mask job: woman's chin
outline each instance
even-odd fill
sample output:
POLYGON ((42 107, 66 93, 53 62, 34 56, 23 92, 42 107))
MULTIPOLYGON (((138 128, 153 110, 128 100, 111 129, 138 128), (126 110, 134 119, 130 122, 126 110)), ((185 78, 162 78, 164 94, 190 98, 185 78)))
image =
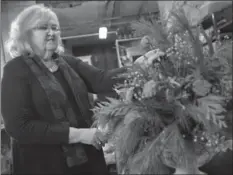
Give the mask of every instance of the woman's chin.
POLYGON ((47 45, 46 50, 51 51, 49 52, 53 52, 57 49, 57 45, 47 45))
POLYGON ((56 42, 55 42, 49 41, 51 42, 47 42, 46 45, 46 50, 56 50, 58 46, 56 42))

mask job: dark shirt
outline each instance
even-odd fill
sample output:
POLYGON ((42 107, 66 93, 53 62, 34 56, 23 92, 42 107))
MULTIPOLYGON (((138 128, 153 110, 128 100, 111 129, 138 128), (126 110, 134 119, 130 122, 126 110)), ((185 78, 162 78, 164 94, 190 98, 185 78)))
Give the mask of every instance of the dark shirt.
MULTIPOLYGON (((106 169, 107 171, 107 168, 105 168, 105 161, 103 158, 103 153, 102 151, 98 151, 93 147, 90 145, 82 144, 86 153, 88 158, 88 162, 86 162, 86 163, 72 168, 68 168, 66 174, 76 174, 80 172, 82 175, 82 171, 86 172, 87 171, 93 172, 95 175, 94 171, 95 173, 100 167, 100 165, 103 170, 106 169), (97 165, 96 166, 96 161, 103 162, 97 165)), ((65 78, 59 68, 57 71, 53 73, 56 78, 61 85, 67 96, 68 100, 68 101, 70 104, 77 117, 78 123, 78 128, 88 128, 88 125, 82 117, 78 106, 75 100, 75 98, 70 87, 65 79, 65 78)))
POLYGON ((85 116, 81 116, 80 110, 77 104, 74 96, 70 87, 64 77, 59 68, 57 71, 53 73, 56 78, 61 85, 63 89, 67 96, 69 104, 71 105, 71 107, 75 113, 77 117, 78 123, 78 128, 88 128, 88 125, 82 117, 86 117, 85 116))

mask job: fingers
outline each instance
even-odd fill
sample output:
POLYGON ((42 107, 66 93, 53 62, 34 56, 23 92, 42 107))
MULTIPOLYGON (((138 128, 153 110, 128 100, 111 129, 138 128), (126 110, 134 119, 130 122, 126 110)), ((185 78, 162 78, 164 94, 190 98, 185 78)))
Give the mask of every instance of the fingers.
POLYGON ((142 64, 144 61, 145 57, 141 56, 135 60, 134 63, 138 64, 142 64))
POLYGON ((134 92, 134 87, 130 87, 126 92, 126 101, 132 101, 134 92))
POLYGON ((93 140, 93 141, 92 145, 98 150, 100 150, 102 147, 101 143, 96 140, 93 140))
POLYGON ((101 131, 97 129, 93 138, 93 143, 92 143, 96 148, 97 149, 99 150, 100 149, 104 146, 107 141, 106 135, 105 137, 101 131))
POLYGON ((96 149, 100 150, 102 148, 102 144, 100 140, 96 135, 96 131, 93 136, 92 142, 91 143, 96 149))
POLYGON ((99 130, 97 130, 96 133, 95 137, 98 142, 103 146, 104 146, 107 141, 107 137, 99 130))
POLYGON ((148 81, 144 86, 143 89, 143 94, 144 98, 148 98, 151 97, 156 94, 155 87, 156 89, 156 82, 153 80, 148 81))
POLYGON ((165 53, 157 49, 153 50, 152 50, 148 52, 142 56, 137 59, 134 63, 137 63, 142 64, 142 63, 148 66, 152 64, 155 59, 159 59, 160 56, 164 56, 165 54, 165 53))

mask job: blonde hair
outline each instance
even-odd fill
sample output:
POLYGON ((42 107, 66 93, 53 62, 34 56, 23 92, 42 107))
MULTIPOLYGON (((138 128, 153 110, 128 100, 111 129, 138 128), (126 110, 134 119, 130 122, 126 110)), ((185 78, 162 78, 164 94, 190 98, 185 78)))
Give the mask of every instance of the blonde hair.
MULTIPOLYGON (((11 24, 10 28, 9 37, 5 44, 6 50, 10 55, 13 59, 14 58, 18 56, 25 55, 25 54, 34 55, 33 51, 29 43, 27 37, 28 31, 34 27, 33 24, 34 24, 39 21, 44 19, 46 20, 50 20, 51 18, 56 19, 59 24, 59 22, 57 16, 50 8, 43 6, 45 5, 40 5, 36 4, 38 5, 33 5, 23 10, 15 19, 11 24)), ((58 41, 58 46, 55 52, 59 54, 64 52, 64 49, 60 35, 59 34, 58 41)))

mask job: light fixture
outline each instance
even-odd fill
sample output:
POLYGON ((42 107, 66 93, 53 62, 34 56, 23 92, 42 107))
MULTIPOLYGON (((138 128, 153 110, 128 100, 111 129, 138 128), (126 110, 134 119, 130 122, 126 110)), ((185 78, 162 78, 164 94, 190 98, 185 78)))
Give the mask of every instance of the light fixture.
POLYGON ((99 30, 99 39, 106 39, 107 37, 107 31, 108 33, 107 28, 108 27, 100 27, 99 30))

